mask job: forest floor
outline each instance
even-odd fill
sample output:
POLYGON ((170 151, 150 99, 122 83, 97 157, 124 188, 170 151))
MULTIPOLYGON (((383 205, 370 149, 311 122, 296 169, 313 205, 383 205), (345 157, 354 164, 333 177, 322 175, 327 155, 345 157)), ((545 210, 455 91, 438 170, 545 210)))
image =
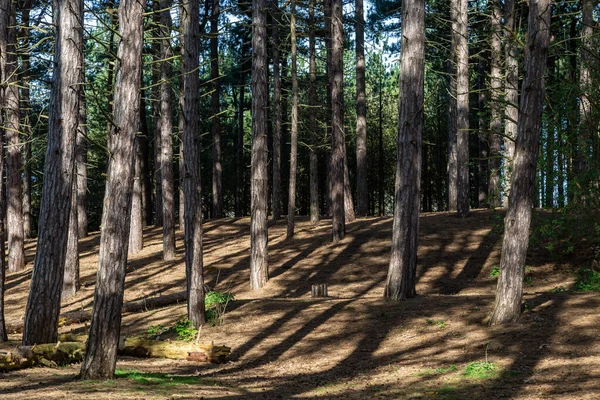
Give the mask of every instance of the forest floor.
MULTIPOLYGON (((517 324, 488 328, 486 321, 493 304, 497 277, 491 276, 500 259, 503 213, 491 210, 473 210, 471 218, 461 220, 448 213, 424 213, 421 217, 417 297, 401 303, 383 301, 383 293, 389 258, 392 225, 390 217, 361 219, 347 225, 347 237, 337 244, 330 243, 330 221, 326 220, 315 226, 305 219, 299 220, 295 239, 285 240, 285 220, 269 227, 270 282, 260 292, 249 291, 249 218, 206 221, 205 226, 204 256, 208 286, 235 294, 220 326, 202 328, 199 341, 231 346, 230 362, 220 365, 160 359, 118 358, 118 379, 106 382, 77 380, 80 365, 57 368, 33 368, 0 375, 0 399, 237 399, 433 399, 600 399, 600 294, 571 292, 579 267, 591 265, 591 249, 556 259, 542 244, 529 247, 525 284, 526 310, 517 324), (328 283, 330 298, 311 298, 311 284, 328 283)), ((185 290, 185 271, 180 231, 177 261, 167 262, 161 260, 161 229, 149 228, 145 232, 146 248, 130 260, 126 282, 125 302, 185 290)), ((93 234, 81 241, 81 293, 63 304, 63 311, 92 308, 99 235, 93 234)), ((6 308, 9 325, 22 320, 27 299, 35 241, 27 242, 28 268, 23 272, 8 274, 6 308)), ((157 325, 171 326, 186 310, 185 303, 160 309, 124 314, 122 334, 140 334, 157 325)), ((85 332, 86 325, 62 327, 60 332, 85 332)), ((554 218, 554 214, 540 210, 535 219, 554 218)))

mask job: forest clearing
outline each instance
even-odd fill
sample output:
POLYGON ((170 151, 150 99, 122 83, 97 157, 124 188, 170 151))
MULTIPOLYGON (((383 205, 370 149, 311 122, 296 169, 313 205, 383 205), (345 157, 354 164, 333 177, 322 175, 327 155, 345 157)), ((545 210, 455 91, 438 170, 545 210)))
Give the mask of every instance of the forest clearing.
MULTIPOLYGON (((115 381, 78 381, 79 364, 57 368, 37 367, 0 375, 0 399, 63 398, 92 399, 250 398, 359 399, 385 398, 498 399, 594 399, 600 397, 600 339, 598 335, 600 298, 597 293, 570 291, 578 278, 577 271, 592 261, 594 248, 574 232, 574 247, 567 255, 556 258, 545 248, 546 242, 531 243, 528 255, 524 290, 525 310, 518 323, 491 327, 486 324, 494 301, 496 278, 493 271, 500 261, 503 210, 473 210, 470 219, 459 219, 452 213, 423 213, 421 219, 417 297, 404 302, 384 301, 383 292, 390 250, 392 218, 364 218, 347 225, 347 236, 335 245, 330 242, 330 223, 325 219, 315 226, 306 219, 299 220, 295 239, 285 240, 285 221, 269 226, 270 282, 260 291, 251 291, 248 284, 249 266, 249 218, 212 220, 205 223, 205 255, 206 283, 211 289, 234 294, 219 325, 201 327, 200 342, 228 345, 232 348, 228 363, 211 364, 161 359, 137 359, 119 356, 115 381), (329 298, 311 299, 311 284, 328 283, 329 298)), ((124 303, 185 290, 185 268, 180 231, 174 261, 162 261, 161 229, 149 228, 144 231, 147 247, 129 260, 124 303)), ((63 303, 61 312, 91 308, 97 264, 99 235, 95 232, 80 242, 82 291, 63 303)), ((185 302, 167 307, 123 314, 122 335, 140 335, 159 325, 172 326, 186 311, 185 302)), ((29 285, 35 241, 27 242, 27 270, 7 275, 6 310, 7 325, 12 326, 22 322, 29 285)), ((560 218, 561 213, 534 211, 533 238, 543 224, 560 218)), ((60 327, 60 332, 85 333, 87 324, 60 327)), ((13 343, 20 341, 20 335, 10 334, 13 343)))

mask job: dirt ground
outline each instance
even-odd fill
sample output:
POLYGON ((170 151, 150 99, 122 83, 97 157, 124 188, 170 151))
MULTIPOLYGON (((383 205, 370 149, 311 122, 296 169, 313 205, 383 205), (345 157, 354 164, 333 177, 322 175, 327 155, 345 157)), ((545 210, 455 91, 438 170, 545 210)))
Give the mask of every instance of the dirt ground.
MULTIPOLYGON (((346 238, 334 246, 330 241, 330 221, 325 220, 315 226, 305 219, 299 221, 295 239, 285 240, 285 220, 269 227, 270 282, 263 290, 253 293, 249 288, 249 218, 206 221, 204 255, 208 286, 235 294, 235 300, 230 303, 222 325, 202 328, 201 341, 232 346, 230 361, 222 366, 174 360, 119 358, 119 378, 108 382, 78 381, 79 365, 57 368, 34 368, 0 375, 0 399, 234 399, 238 398, 263 399, 595 399, 600 399, 600 295, 569 292, 582 260, 553 260, 540 248, 531 248, 527 260, 525 288, 526 310, 518 324, 490 328, 485 323, 493 305, 496 278, 489 275, 500 259, 502 213, 489 210, 474 210, 471 218, 461 220, 448 213, 423 214, 421 218, 417 298, 399 304, 382 300, 391 240, 391 218, 364 218, 348 225, 346 238), (470 363, 480 361, 492 363, 497 367, 488 377, 473 377, 466 372, 470 363), (330 298, 311 299, 311 284, 328 283, 330 298)), ((178 258, 172 262, 161 261, 161 230, 152 227, 145 231, 145 249, 129 261, 125 302, 185 290, 185 273, 181 235, 179 231, 178 258)), ((81 241, 81 277, 84 284, 79 295, 63 303, 63 311, 92 308, 99 236, 94 234, 81 241)), ((6 312, 9 325, 22 320, 27 299, 35 242, 28 242, 28 270, 7 276, 6 312)), ((160 309, 124 314, 122 334, 137 335, 158 324, 169 325, 186 312, 184 303, 160 309)), ((61 332, 85 332, 86 325, 61 328, 61 332)))

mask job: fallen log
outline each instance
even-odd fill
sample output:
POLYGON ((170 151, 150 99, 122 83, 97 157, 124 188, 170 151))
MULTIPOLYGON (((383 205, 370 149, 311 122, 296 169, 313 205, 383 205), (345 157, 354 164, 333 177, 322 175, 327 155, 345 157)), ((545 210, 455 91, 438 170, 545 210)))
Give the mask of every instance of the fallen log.
POLYGON ((4 372, 31 367, 36 365, 53 366, 64 365, 82 361, 85 349, 85 343, 77 342, 57 342, 59 343, 44 344, 29 346, 19 346, 13 349, 0 351, 0 372, 4 372))
MULTIPOLYGON (((65 365, 82 361, 85 350, 87 335, 64 334, 60 335, 58 343, 43 344, 31 346, 18 346, 9 350, 0 350, 0 372, 5 372, 32 367, 38 365, 53 367, 60 365, 65 365)), ((219 363, 225 363, 230 352, 230 348, 226 346, 216 346, 212 344, 198 344, 189 342, 148 340, 140 338, 122 338, 119 344, 118 354, 141 358, 165 358, 200 362, 219 363)))

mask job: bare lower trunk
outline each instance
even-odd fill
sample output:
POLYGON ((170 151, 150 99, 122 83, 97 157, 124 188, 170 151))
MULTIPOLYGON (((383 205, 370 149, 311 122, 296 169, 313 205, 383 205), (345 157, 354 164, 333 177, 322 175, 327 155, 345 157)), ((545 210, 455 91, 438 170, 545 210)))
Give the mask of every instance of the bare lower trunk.
POLYGON ((519 67, 517 58, 518 50, 518 46, 516 42, 517 32, 515 32, 515 0, 505 0, 504 7, 504 25, 505 47, 505 103, 506 101, 505 114, 504 145, 504 189, 503 205, 507 207, 510 194, 512 167, 515 150, 515 142, 517 135, 517 127, 519 116, 518 81, 519 83, 519 67))
POLYGON ((395 188, 395 200, 392 245, 391 257, 385 291, 385 297, 394 300, 402 300, 416 296, 416 273, 420 206, 421 158, 421 150, 423 123, 425 27, 425 8, 423 0, 402 0, 402 36, 401 79, 397 147, 397 162, 395 188))
POLYGON ((62 293, 61 299, 67 299, 75 295, 80 290, 80 270, 78 242, 78 230, 77 183, 77 179, 73 178, 73 190, 68 230, 68 237, 64 271, 64 275, 62 293))
POLYGON ((143 218, 142 195, 142 156, 141 143, 142 139, 139 135, 136 137, 135 154, 134 156, 135 160, 132 197, 131 201, 131 205, 129 239, 129 245, 128 249, 129 255, 134 255, 140 252, 143 248, 143 218))
MULTIPOLYGON (((172 138, 173 124, 172 118, 173 112, 173 98, 171 90, 172 68, 169 61, 163 61, 160 68, 161 79, 160 94, 161 119, 160 130, 161 141, 160 156, 161 181, 163 226, 163 260, 171 260, 175 258, 175 215, 174 192, 173 163, 173 142, 172 138)), ((170 12, 171 0, 161 0, 160 5, 161 11, 160 15, 161 39, 160 47, 162 60, 169 60, 172 56, 170 39, 172 22, 170 12)))
MULTIPOLYGON (((78 238, 85 238, 88 234, 87 201, 87 118, 86 109, 85 86, 80 92, 79 114, 78 129, 76 141, 76 167, 77 193, 77 208, 78 230, 78 238)), ((85 75, 82 70, 80 80, 84 83, 85 75)))
POLYGON ((280 53, 279 23, 278 19, 280 15, 278 12, 278 0, 272 0, 273 14, 273 86, 273 116, 275 125, 273 133, 272 168, 272 217, 274 221, 281 218, 281 146, 282 124, 281 97, 280 53))
POLYGON ((451 48, 448 61, 447 68, 450 90, 448 101, 448 160, 447 164, 448 182, 448 211, 457 211, 458 181, 457 128, 457 81, 456 77, 457 71, 457 63, 459 35, 458 26, 458 0, 452 0, 450 5, 451 27, 452 36, 451 39, 451 48))
POLYGON ((294 237, 294 223, 296 196, 297 155, 298 135, 298 88, 297 65, 296 27, 296 0, 291 0, 290 30, 291 32, 291 69, 292 91, 291 129, 290 144, 290 165, 289 186, 288 199, 287 222, 287 238, 294 237))
POLYGON ((356 130, 356 152, 357 168, 356 166, 357 182, 356 196, 357 204, 357 214, 365 217, 368 213, 368 199, 367 174, 367 120, 366 95, 365 72, 366 70, 364 48, 364 19, 363 0, 356 0, 356 18, 355 22, 356 38, 356 89, 357 93, 356 106, 357 115, 356 130))
POLYGON ((457 22, 458 35, 457 50, 457 133, 456 145, 457 163, 457 215, 463 218, 468 216, 470 211, 469 198, 469 70, 468 61, 469 57, 468 40, 468 27, 467 0, 457 0, 459 6, 457 22))
POLYGON ((252 289, 257 290, 263 287, 268 282, 268 209, 267 204, 268 198, 267 141, 267 115, 268 97, 267 88, 268 84, 267 75, 267 42, 266 19, 266 0, 253 0, 252 67, 252 113, 253 117, 252 136, 251 187, 251 247, 250 270, 250 285, 252 289))
POLYGON ((131 197, 134 177, 135 143, 140 121, 139 114, 140 101, 141 69, 144 0, 121 0, 118 11, 120 40, 118 48, 115 83, 113 121, 115 126, 108 138, 109 162, 102 220, 102 231, 100 240, 99 261, 90 331, 84 359, 81 368, 81 379, 111 379, 114 375, 120 331, 130 223, 131 197))
POLYGON ((13 272, 22 270, 25 266, 24 239, 22 201, 21 170, 21 145, 19 136, 20 128, 20 114, 17 63, 16 9, 16 2, 11 0, 1 0, 0 5, 0 37, 0 53, 2 68, 2 83, 4 92, 2 108, 4 108, 4 124, 7 148, 6 161, 7 209, 8 255, 8 270, 13 272))
POLYGON ((211 77, 212 87, 211 106, 212 114, 211 118, 212 124, 212 135, 213 139, 212 146, 212 218, 219 218, 223 217, 222 168, 221 139, 220 104, 219 56, 218 45, 218 19, 220 14, 219 5, 219 0, 212 0, 211 29, 211 77))
POLYGON ((341 0, 331 0, 331 38, 330 42, 331 50, 331 93, 332 127, 331 181, 332 215, 332 239, 335 243, 345 236, 345 205, 344 200, 345 146, 343 118, 343 37, 342 4, 341 0))
POLYGON ((204 286, 203 263, 201 186, 200 163, 200 149, 198 137, 200 117, 199 78, 198 72, 199 60, 199 26, 198 15, 199 7, 198 0, 188 0, 183 3, 183 17, 181 22, 184 40, 183 75, 183 132, 184 152, 183 179, 185 203, 185 225, 186 277, 188 296, 188 318, 196 328, 202 325, 206 322, 204 306, 204 286))
MULTIPOLYGON (((8 340, 5 318, 5 293, 6 269, 7 265, 6 260, 5 242, 6 234, 4 221, 6 206, 5 186, 2 178, 0 180, 0 342, 4 342, 8 340)), ((0 146, 0 177, 4 177, 5 153, 4 146, 0 146)), ((4 130, 0 128, 0 143, 4 143, 4 130)), ((0 127, 3 127, 3 115, 0 111, 0 127)), ((0 104, 2 104, 3 91, 0 87, 0 104)), ((0 28, 2 27, 2 23, 0 23, 0 28)), ((2 39, 0 36, 0 42, 2 39)))
POLYGON ((527 47, 529 51, 526 61, 526 74, 523 82, 520 112, 521 118, 519 122, 509 207, 505 219, 505 226, 495 304, 490 319, 490 325, 502 324, 516 321, 521 313, 522 288, 528 243, 537 162, 544 100, 544 79, 548 49, 551 8, 549 0, 530 0, 527 47))
POLYGON ((77 44, 82 43, 83 2, 79 0, 67 0, 59 3, 54 11, 57 24, 57 40, 55 46, 55 68, 53 76, 54 84, 52 89, 49 116, 48 143, 44 167, 44 181, 39 219, 38 242, 45 245, 37 247, 30 290, 26 310, 23 337, 23 345, 56 342, 58 333, 58 320, 70 224, 73 189, 73 177, 76 139, 79 116, 79 106, 81 85, 79 81, 81 77, 80 71, 83 66, 83 51, 77 44))
POLYGON ((21 24, 23 27, 20 31, 21 47, 26 50, 21 53, 21 65, 22 73, 21 82, 22 86, 20 99, 22 106, 21 111, 23 116, 22 120, 21 131, 24 137, 23 156, 23 224, 24 236, 28 238, 32 237, 31 214, 31 172, 32 154, 31 150, 32 130, 30 116, 31 111, 30 94, 30 56, 29 52, 30 40, 30 13, 32 6, 32 0, 24 0, 21 4, 22 8, 21 19, 21 24))
POLYGON ((488 193, 489 205, 493 208, 502 206, 501 195, 501 183, 500 179, 501 167, 501 146, 502 148, 501 131, 502 125, 501 116, 500 93, 502 85, 501 80, 501 37, 502 31, 501 22, 500 5, 498 0, 493 0, 490 19, 491 33, 491 71, 490 75, 491 81, 491 99, 490 131, 488 138, 490 152, 489 169, 489 180, 488 193))
POLYGON ((310 85, 309 88, 309 106, 310 110, 309 115, 310 139, 309 159, 310 164, 309 168, 310 174, 310 218, 312 223, 317 223, 320 217, 319 213, 318 172, 317 143, 317 123, 316 114, 317 110, 316 87, 316 81, 317 77, 316 68, 316 48, 314 10, 314 0, 310 0, 309 7, 309 21, 310 25, 309 48, 310 53, 309 64, 310 85))

